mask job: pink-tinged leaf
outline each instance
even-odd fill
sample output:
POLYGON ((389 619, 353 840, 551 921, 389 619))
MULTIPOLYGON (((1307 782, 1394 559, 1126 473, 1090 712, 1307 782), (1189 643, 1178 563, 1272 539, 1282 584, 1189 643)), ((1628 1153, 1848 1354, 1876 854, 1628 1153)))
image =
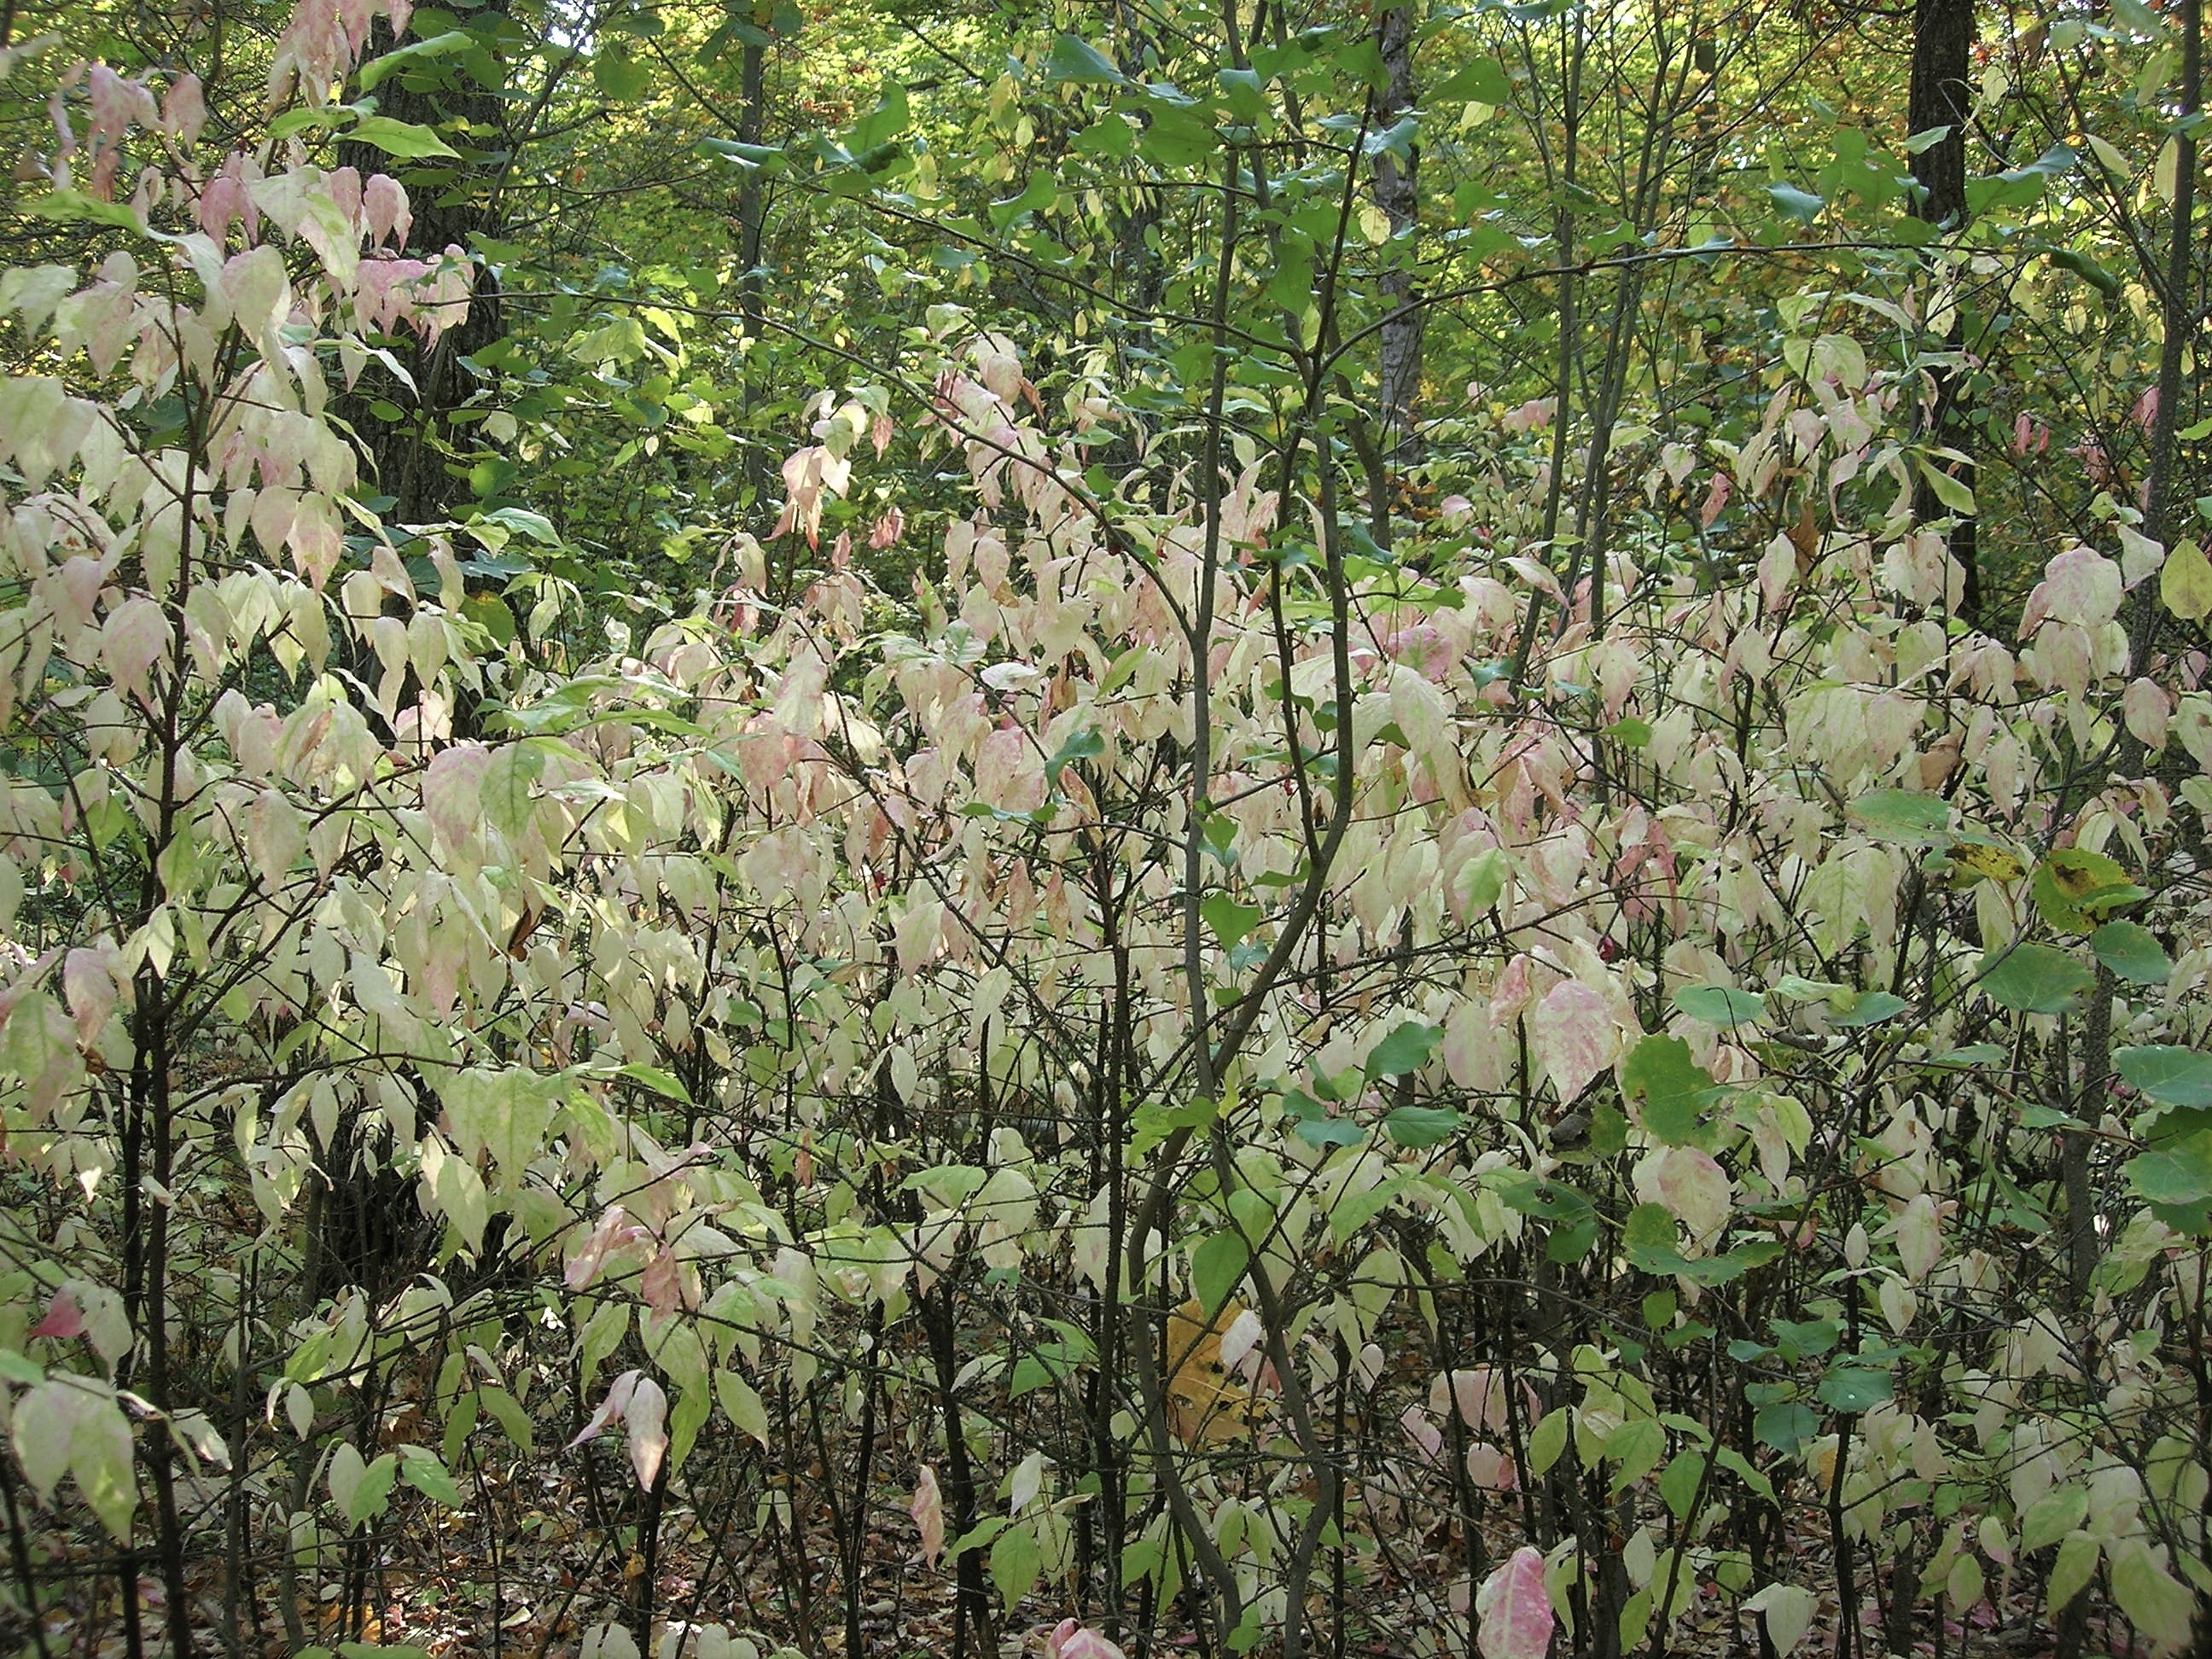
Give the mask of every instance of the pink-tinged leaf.
POLYGON ((101 656, 119 691, 128 698, 146 695, 149 672, 168 648, 173 637, 168 618, 157 603, 143 596, 126 601, 111 612, 102 629, 101 656))
POLYGON ((2112 621, 2117 613, 2123 593, 2122 574, 2118 565, 2087 546, 2077 546, 2055 556, 2046 565, 2045 580, 2032 592, 2021 620, 2020 638, 2027 638, 2046 618, 2093 630, 2112 621))
POLYGON ((75 1022, 79 1046, 88 1048, 94 1043, 112 1013, 118 1000, 118 988, 100 952, 82 946, 69 951, 64 966, 64 990, 75 1022))
POLYGON ((1700 526, 1709 529, 1727 505, 1732 493, 1732 483, 1724 472, 1715 471, 1705 498, 1700 508, 1700 526))
POLYGON ((925 1464, 921 1468, 909 1510, 920 1533, 922 1555, 933 1567, 941 1556, 945 1542, 945 1522, 941 1490, 933 1468, 925 1464))
POLYGON ((1536 1006, 1532 1020, 1532 1047, 1562 1103, 1573 1101, 1601 1070, 1613 1061, 1618 1045, 1618 1033, 1605 1000, 1595 989, 1577 980, 1566 980, 1555 986, 1536 1006))
POLYGON ((601 1405, 568 1445, 568 1449, 574 1449, 594 1439, 608 1426, 623 1420, 642 1373, 632 1369, 623 1373, 615 1379, 601 1405))
POLYGON ((1523 1546, 1486 1580, 1476 1599, 1480 1620, 1477 1644, 1484 1659, 1545 1659, 1553 1631, 1554 1615, 1547 1589, 1544 1555, 1534 1547, 1523 1546))
POLYGON ((312 492, 301 497, 285 538, 293 553, 295 568, 310 586, 319 590, 336 567, 343 550, 343 530, 335 505, 327 495, 312 492))
POLYGON ((1697 1237, 1703 1237, 1715 1234, 1727 1221, 1732 1202, 1733 1185, 1724 1170, 1710 1154, 1692 1147, 1672 1147, 1662 1154, 1656 1182, 1662 1204, 1697 1237))
POLYGON ((640 1275, 639 1294, 656 1320, 665 1320, 675 1313, 679 1299, 680 1286, 678 1260, 670 1251, 656 1247, 640 1275))
POLYGON ((462 742, 443 750, 432 760, 424 775, 422 788, 425 811, 432 827, 449 850, 467 847, 481 837, 483 829, 482 787, 491 752, 481 744, 462 742))
POLYGON ((1224 1371, 1234 1372, 1258 1347, 1264 1334, 1264 1324, 1256 1310, 1247 1309, 1238 1314, 1221 1339, 1218 1358, 1224 1371))
POLYGON ((1498 1446, 1486 1442, 1476 1442, 1468 1446, 1465 1461, 1470 1480, 1480 1489, 1510 1492, 1517 1488, 1517 1468, 1512 1458, 1498 1446))
POLYGON ((1787 534, 1778 534, 1770 543, 1757 568, 1764 613, 1770 616, 1779 614, 1784 602, 1795 583, 1797 573, 1798 550, 1787 534))
POLYGON ((1408 1404, 1401 1414, 1401 1426, 1419 1449, 1419 1460, 1425 1465, 1433 1465, 1441 1455, 1443 1444, 1443 1433, 1419 1405, 1408 1404))
POLYGON ((195 75, 185 74, 172 82, 163 102, 161 124, 163 130, 177 138, 185 149, 196 145, 207 118, 201 82, 195 75))
POLYGON ((283 885, 307 845, 309 833, 305 817, 283 793, 270 787, 263 789, 247 806, 245 816, 248 853, 265 885, 272 891, 283 885))
POLYGON ((1102 1634, 1080 1625, 1073 1618, 1063 1620, 1047 1638, 1046 1649, 1048 1659, 1125 1659, 1122 1649, 1102 1634))
POLYGON ((1530 957, 1523 952, 1512 957, 1493 984, 1489 1006, 1489 1016, 1493 1024, 1506 1028, 1527 1012, 1534 1001, 1530 957))
POLYGON ((1942 1240, 1940 1218, 1935 1199, 1924 1192, 1910 1200, 1896 1223, 1896 1241, 1901 1265, 1908 1283, 1917 1284, 1925 1279, 1942 1259, 1942 1240))
POLYGON ((571 1291, 585 1290, 599 1278, 609 1253, 640 1236, 642 1230, 629 1224, 626 1212, 621 1205, 610 1206, 580 1249, 569 1258, 564 1271, 564 1285, 571 1291))
POLYGON ((2127 687, 2124 698, 2124 711, 2126 726, 2131 735, 2154 753, 2164 749, 2172 703, 2166 690, 2151 680, 2138 678, 2127 687))
POLYGON ((907 909, 892 928, 894 949, 902 974, 911 980, 937 952, 945 908, 939 901, 910 902, 907 909))
MULTIPOLYGON (((1504 1433, 1512 1419, 1507 1378, 1489 1364, 1482 1364, 1439 1374, 1430 1387, 1429 1408, 1440 1415, 1447 1409, 1447 1399, 1467 1428, 1476 1432, 1504 1433)), ((1522 1399, 1522 1417, 1524 1426, 1533 1424, 1542 1410, 1534 1391, 1524 1380, 1519 1384, 1522 1399)))
POLYGON ((73 1339, 84 1334, 86 1326, 82 1311, 70 1290, 64 1286, 54 1295, 44 1316, 27 1334, 31 1338, 73 1339))
POLYGON ((669 1444, 665 1420, 667 1401, 664 1390, 653 1379, 640 1376, 633 1389, 626 1413, 629 1438, 629 1456, 641 1490, 651 1490, 659 1473, 669 1444))
POLYGON ((378 173, 367 179, 363 191, 363 208, 372 240, 380 242, 390 237, 396 247, 404 247, 412 224, 410 207, 404 187, 388 175, 378 173))

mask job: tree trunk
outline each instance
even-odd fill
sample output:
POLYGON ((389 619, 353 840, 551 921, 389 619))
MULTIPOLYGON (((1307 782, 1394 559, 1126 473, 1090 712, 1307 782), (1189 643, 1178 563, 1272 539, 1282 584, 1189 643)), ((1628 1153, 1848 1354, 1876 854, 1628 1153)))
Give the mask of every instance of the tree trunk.
MULTIPOLYGON (((1416 417, 1421 371, 1424 315, 1413 270, 1418 220, 1418 146, 1408 146, 1401 157, 1387 150, 1376 157, 1373 176, 1374 199, 1389 223, 1394 240, 1378 286, 1385 313, 1380 333, 1380 422, 1387 435, 1389 453, 1401 467, 1417 457, 1416 417)), ((1378 112, 1377 129, 1387 131, 1416 106, 1417 90, 1413 74, 1412 51, 1416 21, 1411 0, 1383 10, 1379 20, 1379 44, 1387 82, 1378 112)))
MULTIPOLYGON (((446 519, 467 491, 451 466, 451 416, 469 401, 473 377, 461 361, 495 340, 503 326, 496 281, 485 269, 476 275, 474 297, 465 317, 428 345, 404 329, 392 343, 392 352, 416 383, 413 393, 372 365, 349 403, 365 404, 371 395, 386 398, 406 411, 400 420, 379 419, 357 408, 348 414, 365 441, 375 489, 395 502, 384 514, 388 521, 416 525, 446 519)), ((496 228, 490 179, 478 168, 449 186, 410 188, 409 254, 434 264, 449 246, 470 252, 476 238, 496 228)), ((434 127, 448 119, 465 119, 480 144, 505 147, 514 137, 493 137, 506 128, 501 96, 467 81, 432 89, 411 89, 403 71, 380 82, 375 94, 379 113, 400 121, 434 127)), ((400 173, 404 169, 373 146, 342 143, 339 160, 366 175, 377 171, 400 173)), ((386 22, 379 19, 364 63, 398 45, 386 22)), ((505 14, 505 0, 494 0, 483 15, 505 14)))
MULTIPOLYGON (((1942 131, 1942 136, 1911 157, 1912 173, 1922 191, 1915 212, 1924 222, 1957 234, 1966 226, 1966 124, 1972 100, 1971 60, 1975 34, 1974 0, 1916 0, 1907 128, 1915 136, 1942 131)), ((1950 361, 1934 370, 1932 399, 1923 431, 1938 447, 1964 452, 1970 442, 1962 313, 1954 306, 1945 344, 1950 361)), ((1978 622, 1981 603, 1976 521, 1972 514, 1956 517, 1948 537, 1949 553, 1964 572, 1958 614, 1969 623, 1978 622)), ((1946 511, 1924 478, 1915 485, 1915 517, 1923 520, 1939 517, 1946 511)), ((1959 480, 1972 488, 1975 469, 1971 460, 1960 465, 1959 480)))

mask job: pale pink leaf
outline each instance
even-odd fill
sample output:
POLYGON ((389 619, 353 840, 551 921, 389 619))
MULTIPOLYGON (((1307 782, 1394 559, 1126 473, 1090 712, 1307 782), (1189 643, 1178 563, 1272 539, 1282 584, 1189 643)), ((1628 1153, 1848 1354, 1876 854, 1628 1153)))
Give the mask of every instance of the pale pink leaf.
POLYGON ((1517 1468, 1512 1458, 1498 1447, 1488 1442, 1474 1442, 1468 1446, 1465 1462, 1470 1480, 1480 1489, 1510 1492, 1517 1488, 1517 1468))
POLYGON ((1483 1659, 1545 1659, 1551 1640, 1555 1619, 1547 1589, 1544 1555, 1534 1547, 1523 1546, 1484 1582, 1477 1600, 1480 1621, 1477 1643, 1483 1659))
POLYGON ((572 1291, 587 1288, 599 1278, 609 1253, 638 1237, 642 1230, 629 1224, 625 1209, 620 1204, 610 1206, 584 1243, 568 1261, 564 1272, 564 1285, 572 1291))
POLYGON ((2027 638, 2046 618, 2094 630, 2113 620, 2124 593, 2120 567, 2088 547, 2077 545, 2054 556, 2046 565, 2045 580, 2032 592, 2021 619, 2021 637, 2027 638))
POLYGON ((1618 1042, 1617 1031, 1605 1000, 1595 989, 1577 980, 1566 980, 1555 986, 1536 1006, 1532 1019, 1532 1047, 1562 1103, 1574 1100, 1613 1058, 1618 1042))
POLYGON ((96 1041, 115 1008, 118 989, 99 951, 82 947, 70 950, 64 965, 64 990, 75 1021, 79 1045, 88 1048, 96 1041))
POLYGON ((167 617, 158 603, 142 596, 131 599, 111 612, 102 629, 101 655, 119 690, 128 696, 145 696, 149 670, 169 648, 173 635, 167 617))
POLYGON ((1048 1659, 1126 1659, 1121 1649, 1101 1633, 1082 1626, 1072 1618, 1065 1620, 1047 1637, 1046 1649, 1048 1659))
POLYGON ((631 1394, 626 1414, 630 1459, 641 1490, 651 1490, 658 1476, 669 1444, 665 1424, 667 1401, 664 1390, 651 1378, 639 1376, 631 1394))
POLYGON ((923 1465, 920 1470, 909 1511, 920 1532, 922 1554, 929 1565, 935 1565, 942 1553, 945 1542, 945 1522, 941 1489, 932 1466, 923 1465))
POLYGON ((595 1438, 607 1427, 623 1419, 641 1373, 635 1369, 624 1372, 616 1378, 600 1406, 568 1446, 572 1450, 595 1438))
POLYGON ((1419 1449, 1422 1464, 1434 1464, 1442 1453, 1443 1433, 1419 1405, 1408 1404, 1401 1414, 1401 1426, 1419 1449))
POLYGON ((2131 735, 2154 753, 2164 749, 2172 703, 2166 690, 2150 679, 2136 678, 2125 689, 2123 708, 2126 726, 2131 735))
POLYGON ((28 1337, 67 1340, 83 1334, 86 1327, 82 1311, 70 1291, 65 1286, 54 1295, 44 1316, 27 1334, 28 1337))
POLYGON ((1709 1154, 1695 1148, 1676 1147, 1666 1151, 1657 1175, 1657 1188, 1666 1208, 1687 1226, 1694 1236, 1704 1237, 1716 1233, 1728 1218, 1732 1201, 1733 1185, 1723 1167, 1709 1154))
POLYGON ((1700 526, 1709 529, 1727 505, 1732 492, 1732 483, 1725 473, 1715 471, 1705 498, 1700 508, 1700 526))
POLYGON ((1926 1279, 1941 1260, 1942 1244, 1940 1218, 1935 1199, 1924 1192, 1911 1200, 1896 1223, 1896 1240, 1901 1264, 1908 1282, 1917 1284, 1926 1279))

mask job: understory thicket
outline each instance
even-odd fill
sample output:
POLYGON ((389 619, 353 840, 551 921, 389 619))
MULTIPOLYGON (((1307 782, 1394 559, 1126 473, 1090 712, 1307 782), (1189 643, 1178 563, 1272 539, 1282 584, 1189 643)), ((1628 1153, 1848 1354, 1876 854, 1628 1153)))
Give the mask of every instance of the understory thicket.
MULTIPOLYGON (((1630 1656, 2212 1652, 2212 714, 2195 346, 2203 327, 2198 0, 2018 19, 1958 78, 1929 16, 1913 46, 1914 125, 1869 137, 1739 20, 1577 7, 1113 8, 1007 48, 976 149, 902 87, 787 137, 764 120, 770 54, 854 9, 736 8, 706 45, 640 11, 412 13, 405 0, 312 0, 149 53, 0 38, 24 161, 0 296, 0 1638, 32 1654, 997 1654, 1047 1630, 1049 1652, 1630 1656), (522 200, 586 185, 575 151, 518 164, 491 135, 554 111, 661 152, 677 118, 605 114, 734 65, 736 111, 677 147, 721 188, 743 263, 610 269, 531 250, 522 200), (813 236, 848 252, 836 302, 779 299, 813 236), (1760 145, 1759 121, 1826 134, 1821 167, 1760 145)), ((1012 21, 951 4, 908 22, 957 70, 1012 21)))

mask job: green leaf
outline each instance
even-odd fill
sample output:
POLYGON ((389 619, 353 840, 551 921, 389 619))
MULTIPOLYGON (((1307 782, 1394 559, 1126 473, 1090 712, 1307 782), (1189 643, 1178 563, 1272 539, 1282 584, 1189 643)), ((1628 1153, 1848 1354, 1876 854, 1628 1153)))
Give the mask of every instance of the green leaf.
POLYGON ((726 1415, 738 1430, 767 1447, 770 1437, 769 1421, 764 1403, 757 1390, 734 1369, 726 1367, 716 1370, 714 1380, 714 1394, 726 1415))
POLYGON ((497 1423, 512 1444, 526 1455, 534 1450, 534 1426, 528 1414, 507 1389, 486 1383, 477 1389, 481 1404, 497 1423))
POLYGON ((2045 251, 2051 264, 2087 282, 2108 298, 2118 295, 2121 289, 2119 278, 2087 254, 2069 248, 2052 248, 2045 251))
POLYGON ((711 137, 698 140, 697 149, 720 159, 731 161, 748 170, 756 170, 766 174, 780 174, 788 170, 789 157, 782 149, 711 137))
POLYGON ((381 116, 367 116, 358 122, 344 135, 351 141, 366 143, 401 159, 419 159, 435 155, 459 160, 458 153, 452 149, 429 128, 381 116))
POLYGON ((2138 1194, 2150 1203, 2177 1207, 2193 1206, 2212 1198, 2212 1131, 2202 1131, 2142 1153, 2130 1159, 2125 1168, 2130 1184, 2138 1194))
POLYGON ((1502 63, 1486 59, 1476 59, 1467 64, 1434 88, 1428 100, 1437 103, 1479 102, 1496 107, 1506 105, 1511 99, 1511 84, 1502 63))
POLYGON ((1200 915, 1224 949, 1235 949, 1265 916, 1263 907, 1243 904, 1225 891, 1217 890, 1200 902, 1200 915))
POLYGON ((2056 1543, 2081 1525, 2087 1514, 2087 1497, 2086 1491, 2078 1486, 2064 1485, 2054 1487, 2036 1501, 2021 1518, 2018 1548, 2022 1554, 2032 1553, 2056 1543))
POLYGON ((1029 1522, 1022 1522, 1007 1527, 992 1544, 989 1559, 993 1580, 1009 1613, 1035 1585, 1042 1566, 1042 1554, 1029 1522))
POLYGON ((2000 1006, 2026 1013, 2054 1014, 2069 1012, 2094 985, 2094 975, 2087 967, 2069 953, 2049 945, 2030 943, 1992 951, 1984 956, 1978 972, 1977 986, 2000 1006))
POLYGON ((2080 849, 2066 848, 2051 853, 2035 869, 2031 888, 2039 911, 2047 923, 2062 931, 2081 934, 2090 933, 2112 911, 2148 897, 2148 890, 2132 884, 2124 868, 2108 856, 2080 849))
POLYGON ((1443 1028, 1409 1019, 1395 1027, 1370 1054, 1365 1063, 1365 1074, 1370 1081, 1401 1076, 1419 1070, 1434 1054, 1442 1040, 1443 1028))
POLYGON ((1194 1292, 1208 1318, 1219 1310, 1245 1273, 1250 1259, 1250 1249, 1243 1235, 1233 1229, 1225 1229, 1206 1237, 1192 1254, 1192 1276, 1194 1292))
POLYGON ((1487 914, 1499 902, 1511 865, 1502 849, 1491 847, 1470 860, 1457 878, 1464 890, 1467 917, 1471 921, 1487 914))
POLYGON ((422 1447, 408 1444, 401 1449, 403 1455, 398 1474, 406 1484, 447 1507, 459 1509, 464 1506, 463 1495, 453 1475, 434 1454, 422 1447))
POLYGON ((1763 996, 1729 988, 1706 985, 1685 988, 1674 994, 1673 1006, 1699 1022, 1717 1026, 1730 1026, 1759 1023, 1765 1018, 1766 1009, 1763 996))
POLYGON ((526 829, 536 810, 532 786, 544 769, 544 755, 528 741, 505 744, 494 749, 485 763, 478 794, 487 823, 504 836, 516 839, 526 829))
POLYGON ((104 224, 134 233, 146 228, 128 203, 101 201, 70 187, 50 191, 24 204, 24 210, 35 216, 58 222, 86 222, 104 224))
POLYGON ((1632 1098, 1642 1101, 1643 1126, 1667 1146, 1686 1145, 1699 1130, 1699 1109, 1706 1094, 1717 1086, 1711 1076, 1692 1060, 1687 1043, 1679 1037, 1648 1035, 1632 1050, 1620 1068, 1623 1090, 1632 1098))
POLYGON ((1661 1497, 1678 1521, 1686 1521, 1704 1480, 1707 1462, 1705 1453, 1693 1449, 1686 1449, 1677 1454, 1670 1462, 1657 1483, 1661 1497))
POLYGON ((133 1435, 118 1402, 110 1396, 87 1400, 71 1427, 70 1437, 70 1467, 81 1492, 111 1536, 127 1542, 138 1497, 135 1480, 133 1435))
POLYGON ((2148 1641, 2152 1653, 2179 1654, 2189 1647, 2197 1598, 2191 1589, 2167 1572, 2145 1539, 2130 1538, 2114 1541, 2110 1554, 2110 1575, 2113 1595, 2125 1617, 2148 1641))
POLYGON ((1784 1358, 1793 1361, 1828 1352, 1837 1346, 1842 1329, 1836 1321, 1827 1319, 1796 1322, 1777 1317, 1771 1322, 1777 1340, 1775 1345, 1784 1358))
POLYGON ((1741 1452, 1731 1447, 1723 1446, 1716 1449, 1713 1459, 1721 1467, 1736 1474, 1747 1488, 1770 1504, 1779 1505, 1771 1480, 1741 1452))
POLYGON ((265 133, 270 140, 280 141, 311 129, 331 131, 357 117, 362 112, 350 105, 298 108, 289 111, 269 124, 265 133))
POLYGON ((1060 775, 1067 766, 1079 761, 1094 758, 1104 752, 1104 738, 1095 727, 1085 726, 1070 732, 1047 763, 1045 772, 1048 788, 1056 788, 1060 775))
POLYGON ((2078 1530, 2069 1533, 2061 1542, 2048 1579, 2048 1615, 2054 1620, 2087 1587, 2098 1564, 2100 1550, 2098 1540, 2085 1532, 2078 1530))
POLYGON ((1463 1121, 1461 1113, 1450 1109, 1408 1106, 1395 1108, 1383 1118, 1382 1127, 1386 1135, 1398 1146, 1417 1150, 1436 1146, 1456 1132, 1463 1121))
POLYGON ((618 1067, 616 1074, 668 1098, 686 1104, 693 1103, 688 1091, 681 1080, 663 1068, 632 1062, 618 1067))
POLYGON ((381 1513, 387 1504, 391 1491, 398 1473, 397 1454, 386 1452, 368 1464, 357 1481, 342 1501, 341 1507, 349 1524, 356 1525, 381 1513))
POLYGON ((427 60, 470 50, 478 44, 475 37, 465 31, 453 30, 417 40, 383 53, 363 64, 354 79, 356 88, 364 93, 372 90, 392 74, 417 65, 427 60))
POLYGON ((592 57, 592 76, 600 91, 611 100, 626 102, 642 96, 652 85, 651 68, 633 54, 626 44, 617 40, 604 43, 592 57))
POLYGON ((1768 192, 1775 208, 1783 216, 1802 226, 1810 227, 1818 217, 1825 204, 1821 197, 1786 184, 1778 183, 1769 185, 1768 192))
POLYGON ((1569 1443, 1570 1413, 1564 1408, 1549 1411, 1540 1419, 1529 1437, 1528 1455, 1531 1471, 1537 1477, 1544 1476, 1558 1462, 1569 1443))
POLYGON ((503 599, 493 594, 469 594, 463 599, 460 608, 462 616, 483 629, 496 647, 502 650, 517 638, 517 629, 512 610, 503 599))
POLYGON ((1820 1424, 1818 1414, 1802 1402, 1778 1402, 1759 1407, 1753 1416, 1753 1436, 1761 1443, 1786 1455, 1792 1455, 1819 1434, 1820 1424))
POLYGON ((1917 458, 1919 471, 1941 504, 1954 514, 1969 516, 1977 511, 1976 502, 1970 486, 1961 479, 1945 471, 1931 458, 1924 455, 1917 458))
POLYGON ((1060 83, 1124 85, 1127 81, 1109 57, 1077 36, 1064 33, 1057 38, 1044 65, 1046 79, 1060 83))
POLYGON ((1612 1431, 1603 1443, 1602 1455, 1618 1467, 1609 1490, 1615 1494, 1650 1472, 1666 1455, 1665 1429, 1653 1418, 1631 1419, 1612 1431))
POLYGON ((2186 1048, 2169 1045, 2142 1045, 2118 1049, 2112 1057, 2122 1079, 2152 1100, 2165 1105, 2197 1108, 2212 1106, 2212 1054, 2186 1048))
POLYGON ((1817 1396, 1834 1411, 1850 1413, 1861 1413, 1891 1399, 1893 1393, 1893 1379, 1890 1372, 1844 1363, 1829 1370, 1818 1385, 1817 1396))
POLYGON ((1850 803, 1846 815, 1876 839, 1906 844, 1936 847, 1950 840, 1948 804, 1937 797, 1896 789, 1874 791, 1850 803))
POLYGON ((1848 1029, 1865 1028, 1887 1021, 1906 1011, 1911 1005, 1905 999, 1887 991, 1863 992, 1851 998, 1846 1009, 1831 1016, 1831 1024, 1848 1029))

